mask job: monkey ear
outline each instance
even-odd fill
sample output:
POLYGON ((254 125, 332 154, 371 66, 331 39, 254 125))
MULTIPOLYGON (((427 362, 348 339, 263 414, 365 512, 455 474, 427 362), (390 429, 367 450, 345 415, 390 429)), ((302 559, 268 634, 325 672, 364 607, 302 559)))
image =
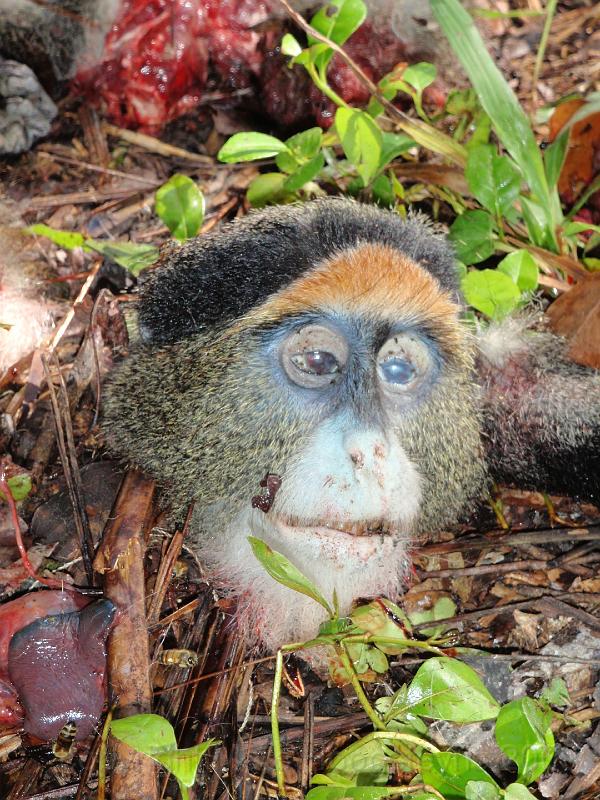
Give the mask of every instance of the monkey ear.
POLYGON ((478 370, 482 393, 484 435, 490 474, 494 480, 524 488, 579 497, 600 504, 600 372, 577 365, 567 358, 565 340, 547 332, 526 330, 530 320, 509 318, 501 323, 492 324, 478 336, 479 347, 478 370))

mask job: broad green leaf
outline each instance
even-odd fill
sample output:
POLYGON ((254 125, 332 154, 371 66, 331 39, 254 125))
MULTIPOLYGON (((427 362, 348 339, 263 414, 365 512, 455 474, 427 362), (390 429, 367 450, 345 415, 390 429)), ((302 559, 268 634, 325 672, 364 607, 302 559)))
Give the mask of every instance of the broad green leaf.
POLYGON ((147 244, 140 244, 132 242, 125 242, 90 239, 86 239, 86 245, 128 270, 132 275, 137 276, 143 270, 153 265, 159 257, 159 251, 157 247, 147 244))
POLYGON ((460 723, 465 723, 493 719, 498 715, 500 706, 488 691, 475 671, 465 663, 452 658, 441 657, 429 659, 422 664, 409 686, 407 696, 407 701, 412 712, 426 717, 460 723))
MULTIPOLYGON (((14 475, 6 481, 12 497, 15 502, 18 502, 26 498, 30 493, 32 489, 32 483, 31 478, 28 474, 14 475)), ((4 502, 7 499, 4 493, 0 491, 0 497, 4 502)))
POLYGON ((576 220, 568 223, 564 226, 563 231, 566 236, 570 236, 589 231, 593 231, 600 234, 600 226, 590 223, 576 220))
POLYGON ((217 158, 221 161, 227 163, 243 162, 272 157, 283 151, 287 150, 287 146, 280 140, 272 136, 257 132, 241 132, 234 135, 227 140, 218 153, 217 158))
POLYGON ((482 106, 491 119, 498 138, 520 168, 532 192, 545 210, 545 236, 554 241, 553 228, 561 219, 560 209, 557 205, 555 192, 551 193, 547 181, 543 161, 527 116, 521 107, 516 96, 494 63, 470 15, 458 0, 431 0, 432 11, 475 89, 482 106))
POLYGON ((491 256, 494 250, 493 220, 487 212, 479 210, 465 212, 455 220, 450 229, 449 236, 454 245, 457 257, 467 265, 478 263, 491 256))
POLYGON ((466 800, 498 800, 501 796, 500 792, 495 785, 486 781, 475 781, 471 780, 466 785, 465 794, 466 800))
POLYGON ((347 158, 354 166, 365 185, 368 185, 379 169, 382 149, 382 133, 378 126, 366 112, 341 107, 336 110, 335 122, 336 128, 342 147, 347 158))
POLYGON ((554 738, 550 727, 552 712, 543 710, 539 704, 527 696, 504 705, 499 712, 495 728, 495 736, 497 744, 506 755, 518 765, 518 781, 528 784, 540 777, 550 763, 554 755, 554 738))
POLYGON ((317 153, 317 155, 298 169, 285 180, 283 187, 286 191, 292 192, 298 190, 307 183, 312 180, 320 173, 324 166, 325 160, 322 153, 317 153))
POLYGON ((192 179, 182 174, 175 174, 157 190, 155 198, 155 209, 157 214, 167 226, 174 238, 182 241, 197 235, 203 222, 205 207, 204 195, 192 179))
MULTIPOLYGON (((424 609, 416 609, 408 614, 411 624, 416 625, 421 624, 425 622, 441 620, 452 617, 456 614, 456 606, 453 600, 447 596, 441 596, 435 603, 432 608, 424 609)), ((419 630, 421 634, 428 637, 438 636, 444 631, 447 625, 442 624, 419 630)))
POLYGON ((436 789, 444 796, 445 800, 464 800, 466 796, 466 787, 469 782, 486 782, 498 790, 498 786, 492 777, 481 767, 471 759, 459 753, 447 752, 432 753, 426 752, 421 756, 421 774, 423 782, 436 789))
POLYGON ((381 150, 380 161, 378 167, 380 171, 399 155, 407 151, 411 148, 416 146, 416 142, 410 137, 404 134, 398 134, 387 132, 382 132, 381 150))
POLYGON ((124 742, 137 751, 146 755, 166 767, 177 778, 183 798, 188 798, 187 788, 193 785, 200 759, 208 749, 219 742, 211 739, 190 748, 178 749, 173 727, 164 717, 154 714, 139 714, 112 721, 110 730, 114 737, 124 742))
POLYGON ((412 792, 408 795, 400 794, 399 787, 389 786, 329 786, 318 786, 310 790, 306 795, 306 800, 342 800, 345 798, 350 798, 350 800, 380 800, 380 798, 386 798, 395 796, 400 798, 405 796, 413 800, 440 800, 430 793, 421 793, 417 794, 412 792))
POLYGON ((294 36, 287 32, 282 38, 281 45, 281 52, 283 55, 295 57, 299 55, 302 51, 302 47, 294 36))
POLYGON ((371 669, 380 674, 387 672, 389 668, 388 660, 383 652, 375 646, 370 646, 367 651, 366 657, 368 665, 371 669))
POLYGON ((393 206, 395 201, 395 196, 392 184, 389 178, 384 174, 380 174, 374 180, 371 187, 373 198, 378 204, 388 208, 393 206))
POLYGON ((279 203, 289 199, 290 195, 286 191, 284 187, 287 175, 279 173, 265 173, 256 177, 250 184, 247 191, 247 197, 251 206, 255 208, 260 208, 268 204, 279 203))
POLYGON ((486 209, 497 217, 501 216, 514 202, 519 194, 521 179, 519 171, 515 164, 505 156, 500 156, 492 145, 483 144, 470 149, 465 172, 469 187, 472 193, 486 209))
POLYGON ((548 182, 551 189, 557 186, 561 171, 566 157, 568 146, 570 129, 562 131, 550 145, 545 149, 543 158, 548 182))
POLYGON ((271 577, 279 583, 293 590, 311 597, 331 614, 331 608, 315 585, 298 570, 285 556, 274 550, 262 540, 251 536, 248 540, 255 556, 260 562, 271 577))
POLYGON ((566 685, 564 679, 556 677, 552 679, 550 684, 544 688, 540 696, 540 701, 545 702, 553 706, 560 707, 565 707, 571 704, 571 699, 566 685))
POLYGON ((435 80, 437 73, 437 69, 434 64, 427 62, 420 62, 408 66, 402 73, 402 79, 416 90, 419 94, 435 80))
POLYGON ((401 642, 397 645, 392 644, 394 639, 405 640, 409 638, 412 627, 405 613, 395 604, 383 597, 353 610, 351 618, 355 626, 362 632, 370 636, 375 636, 386 641, 377 645, 381 651, 389 655, 398 655, 410 645, 401 642))
POLYGON ((319 127, 314 127, 294 135, 286 140, 285 144, 291 152, 299 158, 302 158, 307 160, 312 158, 318 153, 321 146, 323 135, 323 130, 319 127))
POLYGON ((528 251, 524 250, 519 250, 509 254, 498 264, 497 269, 510 277, 518 287, 521 292, 532 292, 537 288, 539 272, 536 261, 528 251))
MULTIPOLYGON (((360 26, 366 18, 367 12, 366 6, 363 0, 336 0, 322 6, 311 20, 311 26, 332 41, 339 45, 343 45, 347 40, 360 26)), ((316 40, 309 36, 309 44, 314 44, 316 40)))
POLYGON ((548 233, 546 225, 547 217, 545 208, 539 203, 528 197, 521 196, 520 201, 523 215, 531 241, 536 245, 540 247, 547 247, 551 248, 551 243, 548 237, 548 233))
POLYGON ((536 797, 522 784, 515 783, 510 785, 506 788, 504 796, 505 800, 536 800, 536 797))
POLYGON ((361 786, 376 785, 385 785, 388 779, 389 771, 389 759, 385 752, 385 739, 370 739, 353 743, 341 751, 331 762, 328 767, 328 774, 331 778, 333 773, 347 781, 351 781, 355 785, 361 786))
POLYGON ((30 233, 36 235, 44 236, 52 241, 59 246, 68 250, 85 246, 85 237, 80 233, 53 229, 49 226, 40 223, 29 226, 24 230, 30 233))
POLYGON ((496 270, 484 269, 486 270, 472 270, 461 282, 461 287, 468 304, 492 319, 499 320, 505 317, 517 307, 521 299, 521 293, 518 287, 512 279, 504 273, 496 270))

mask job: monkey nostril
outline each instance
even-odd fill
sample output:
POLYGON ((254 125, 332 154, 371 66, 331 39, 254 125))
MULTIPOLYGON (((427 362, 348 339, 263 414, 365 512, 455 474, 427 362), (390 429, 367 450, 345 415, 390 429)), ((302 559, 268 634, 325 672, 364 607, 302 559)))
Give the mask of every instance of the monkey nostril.
POLYGON ((360 469, 364 466, 364 454, 359 450, 352 450, 349 454, 351 460, 356 467, 360 469))

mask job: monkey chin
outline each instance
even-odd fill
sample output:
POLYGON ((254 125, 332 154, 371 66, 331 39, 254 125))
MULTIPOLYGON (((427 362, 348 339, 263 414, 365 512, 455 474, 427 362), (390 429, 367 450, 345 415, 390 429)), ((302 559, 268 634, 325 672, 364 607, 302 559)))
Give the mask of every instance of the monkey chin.
POLYGON ((315 584, 331 605, 335 589, 341 615, 348 615, 356 599, 380 596, 395 597, 401 590, 409 568, 408 548, 413 526, 408 520, 402 523, 364 522, 345 523, 344 530, 335 527, 336 521, 319 520, 319 524, 292 524, 290 520, 271 511, 266 514, 256 509, 239 513, 223 536, 202 542, 200 555, 207 564, 217 587, 238 597, 237 628, 249 646, 272 652, 283 644, 308 640, 317 634, 320 624, 327 619, 327 612, 313 599, 281 585, 268 575, 254 556, 247 537, 253 535, 284 555, 308 578, 315 584), (370 531, 377 527, 381 532, 370 531))

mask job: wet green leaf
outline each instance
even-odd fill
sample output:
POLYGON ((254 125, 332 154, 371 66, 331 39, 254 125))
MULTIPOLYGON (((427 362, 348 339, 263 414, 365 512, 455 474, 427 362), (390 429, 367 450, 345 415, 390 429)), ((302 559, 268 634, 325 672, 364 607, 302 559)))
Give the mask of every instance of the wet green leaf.
POLYGON ((505 156, 500 156, 492 145, 482 144, 469 150, 465 174, 471 192, 488 211, 498 217, 503 215, 518 197, 521 184, 521 175, 515 163, 505 156))
POLYGON ((315 178, 321 171, 324 165, 325 161, 324 157, 322 153, 319 153, 289 176, 285 181, 283 185, 284 190, 291 192, 298 190, 307 183, 315 178))
POLYGON ((269 204, 280 203, 290 199, 290 195, 286 190, 284 186, 287 176, 281 173, 265 173, 256 177, 250 184, 247 191, 247 197, 251 206, 255 208, 260 208, 269 204))
POLYGON ((382 150, 382 134, 380 129, 370 116, 366 112, 341 107, 337 109, 335 119, 336 128, 342 147, 347 158, 354 166, 365 185, 368 185, 379 169, 382 150))
MULTIPOLYGON (((366 17, 367 11, 365 3, 361 0, 335 0, 335 2, 327 3, 320 8, 311 20, 311 26, 332 41, 339 45, 343 45, 347 40, 360 26, 366 17)), ((323 73, 333 54, 333 50, 328 47, 314 57, 314 64, 323 73)), ((308 39, 309 45, 314 45, 318 41, 309 35, 308 39)))
POLYGON ((523 785, 515 783, 508 786, 505 791, 504 800, 536 800, 535 796, 523 785))
POLYGON ((478 263, 492 255, 494 251, 494 245, 493 220, 487 212, 482 210, 470 210, 457 217, 450 229, 449 236, 454 245, 457 257, 467 265, 478 263))
POLYGON ((427 717, 461 723, 467 723, 495 718, 498 714, 500 706, 488 691, 475 671, 466 664, 458 660, 445 657, 430 658, 422 664, 408 688, 407 699, 411 712, 427 717))
MULTIPOLYGON (((410 612, 409 616, 410 622, 414 625, 418 625, 426 622, 446 619, 452 617, 456 614, 456 606, 453 600, 447 596, 441 596, 435 603, 432 608, 426 609, 416 609, 410 612)), ((428 637, 438 636, 444 631, 447 626, 442 624, 419 630, 422 635, 428 637)))
POLYGON ((478 781, 471 780, 466 784, 465 791, 466 800, 498 800, 501 796, 500 792, 495 785, 487 781, 476 780, 478 781))
POLYGON ((401 642, 397 645, 392 644, 394 639, 405 640, 409 638, 412 627, 405 613, 395 604, 384 598, 380 598, 366 605, 358 607, 352 611, 351 618, 356 627, 362 632, 370 636, 376 636, 387 641, 377 645, 383 652, 389 655, 397 655, 410 646, 401 642))
POLYGON ((421 774, 424 782, 436 789, 444 796, 445 800, 466 800, 466 787, 469 782, 482 782, 487 783, 498 790, 499 788, 493 778, 481 767, 469 758, 459 753, 445 752, 433 753, 425 752, 421 758, 421 774))
POLYGON ((132 275, 137 276, 143 270, 153 265, 159 257, 159 251, 157 247, 147 244, 140 244, 132 242, 124 242, 89 239, 85 242, 90 248, 100 253, 129 271, 132 275))
POLYGON ((175 174, 157 190, 155 198, 155 209, 157 214, 167 226, 174 238, 182 241, 197 235, 204 219, 205 203, 203 193, 191 178, 182 174, 175 174))
POLYGON ((282 38, 281 45, 281 52, 283 55, 295 57, 299 55, 302 51, 302 47, 294 36, 287 32, 282 38))
POLYGON ((528 696, 503 705, 496 721, 495 736, 498 745, 505 754, 518 765, 518 781, 528 784, 540 777, 550 763, 554 755, 554 739, 550 726, 553 712, 543 710, 539 704, 528 696))
MULTIPOLYGON (((6 481, 11 495, 15 502, 18 502, 26 498, 30 493, 32 489, 32 483, 31 478, 28 474, 14 475, 6 481)), ((4 493, 0 491, 0 499, 6 502, 6 497, 4 493)))
POLYGON ((509 276, 518 287, 521 292, 532 292, 537 288, 539 272, 537 264, 532 255, 527 250, 519 250, 509 254, 498 264, 497 269, 509 276))
POLYGON ((85 246, 85 237, 80 233, 54 229, 42 223, 29 226, 24 230, 30 233, 36 235, 44 236, 52 241, 60 247, 70 250, 85 246))
POLYGON ((427 62, 420 62, 418 63, 409 65, 402 73, 402 80, 409 84, 420 94, 435 80, 437 73, 437 69, 434 64, 427 62))
POLYGON ((212 739, 190 748, 178 749, 172 725, 160 715, 152 714, 139 714, 111 721, 111 735, 127 744, 135 750, 146 755, 166 767, 177 778, 183 798, 188 798, 187 788, 193 785, 200 759, 208 749, 219 742, 212 739))
POLYGON ((461 283, 462 290, 468 303, 476 309, 492 319, 497 320, 504 318, 519 305, 521 298, 521 293, 518 287, 510 277, 501 271, 485 269, 487 270, 474 270, 468 273, 461 283))
POLYGON ((329 605, 315 585, 298 570, 285 556, 274 550, 262 540, 251 536, 248 540, 255 556, 260 562, 271 577, 279 583, 287 587, 310 597, 326 609, 331 616, 332 611, 329 605))
POLYGON ((272 157, 288 148, 281 140, 269 135, 257 132, 241 132, 230 137, 220 150, 217 157, 220 161, 227 163, 243 162, 272 157))

